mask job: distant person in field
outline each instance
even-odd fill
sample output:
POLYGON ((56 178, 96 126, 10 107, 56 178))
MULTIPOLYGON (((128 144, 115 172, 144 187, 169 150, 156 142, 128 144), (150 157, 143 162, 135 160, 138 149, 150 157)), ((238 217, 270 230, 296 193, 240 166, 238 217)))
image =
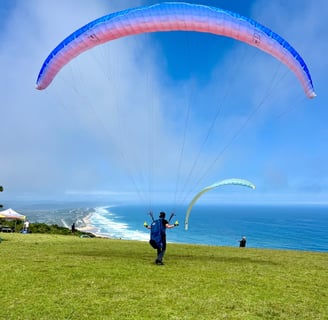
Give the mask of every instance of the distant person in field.
POLYGON ((29 222, 27 219, 24 223, 23 227, 23 231, 28 232, 29 228, 29 222))
POLYGON ((71 230, 72 234, 75 234, 76 231, 75 222, 74 222, 71 227, 71 230))
POLYGON ((240 245, 238 246, 242 247, 246 247, 246 238, 244 235, 241 240, 239 240, 240 245))

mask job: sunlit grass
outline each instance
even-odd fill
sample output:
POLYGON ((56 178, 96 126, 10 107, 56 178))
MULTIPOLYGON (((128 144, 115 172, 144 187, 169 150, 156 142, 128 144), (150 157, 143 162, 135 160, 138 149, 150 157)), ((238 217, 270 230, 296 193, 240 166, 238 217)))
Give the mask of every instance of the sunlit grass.
POLYGON ((0 290, 1 302, 0 319, 326 319, 328 314, 328 278, 327 274, 328 258, 327 253, 251 249, 173 244, 169 244, 164 266, 154 266, 155 251, 145 242, 93 238, 83 239, 78 237, 40 234, 0 234, 3 240, 0 246, 1 257, 0 290))

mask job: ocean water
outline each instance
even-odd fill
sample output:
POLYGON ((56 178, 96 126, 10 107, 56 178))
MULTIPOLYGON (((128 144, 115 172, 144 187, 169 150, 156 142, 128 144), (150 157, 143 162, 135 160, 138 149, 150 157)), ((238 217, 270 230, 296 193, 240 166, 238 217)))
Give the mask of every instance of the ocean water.
MULTIPOLYGON (((247 236, 247 247, 259 248, 285 249, 328 252, 328 206, 318 205, 301 205, 267 206, 254 205, 250 206, 233 205, 217 206, 203 206, 197 205, 192 210, 189 221, 189 231, 184 230, 184 223, 186 208, 177 208, 174 216, 171 222, 178 220, 181 226, 167 231, 168 242, 221 246, 239 246, 239 241, 242 236, 247 236)), ((88 227, 92 227, 94 232, 104 237, 145 241, 149 241, 149 230, 143 227, 144 220, 151 223, 151 219, 145 207, 133 205, 122 205, 118 206, 103 204, 73 203, 41 203, 33 204, 17 205, 16 211, 26 215, 31 222, 42 222, 70 227, 74 221, 78 228, 85 226, 83 219, 88 215, 88 227)), ((166 211, 169 218, 171 212, 163 205, 154 209, 154 217, 158 217, 159 211, 166 211)))

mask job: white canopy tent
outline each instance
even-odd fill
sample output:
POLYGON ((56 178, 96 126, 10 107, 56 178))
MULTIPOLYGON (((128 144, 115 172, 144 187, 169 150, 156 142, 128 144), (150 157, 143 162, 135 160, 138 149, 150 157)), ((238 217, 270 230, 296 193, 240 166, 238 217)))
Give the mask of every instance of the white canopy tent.
POLYGON ((14 210, 10 208, 2 211, 0 211, 0 219, 10 219, 21 220, 25 220, 26 218, 26 216, 20 214, 14 210))

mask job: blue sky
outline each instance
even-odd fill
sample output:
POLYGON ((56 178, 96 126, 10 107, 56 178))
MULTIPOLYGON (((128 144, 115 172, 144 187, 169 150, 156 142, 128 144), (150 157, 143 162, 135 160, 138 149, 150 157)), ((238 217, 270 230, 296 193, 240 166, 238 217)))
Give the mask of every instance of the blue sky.
POLYGON ((225 188, 206 194, 202 202, 277 203, 293 202, 328 203, 328 131, 326 123, 328 94, 326 89, 328 64, 325 56, 328 44, 327 23, 328 2, 324 0, 310 1, 303 0, 247 1, 239 0, 197 1, 240 13, 261 23, 282 36, 301 54, 309 67, 318 97, 312 100, 306 98, 296 78, 287 68, 267 54, 231 39, 201 33, 160 33, 143 35, 117 40, 82 55, 63 69, 48 89, 41 92, 34 89, 36 78, 43 61, 55 46, 68 35, 88 22, 108 13, 156 2, 129 0, 83 0, 78 3, 61 0, 2 0, 0 6, 0 19, 3 32, 0 48, 1 78, 1 132, 0 184, 6 189, 1 195, 2 200, 19 199, 105 199, 111 203, 137 201, 150 205, 156 202, 186 204, 199 189, 222 179, 241 178, 249 180, 258 187, 255 191, 237 187, 225 188))

